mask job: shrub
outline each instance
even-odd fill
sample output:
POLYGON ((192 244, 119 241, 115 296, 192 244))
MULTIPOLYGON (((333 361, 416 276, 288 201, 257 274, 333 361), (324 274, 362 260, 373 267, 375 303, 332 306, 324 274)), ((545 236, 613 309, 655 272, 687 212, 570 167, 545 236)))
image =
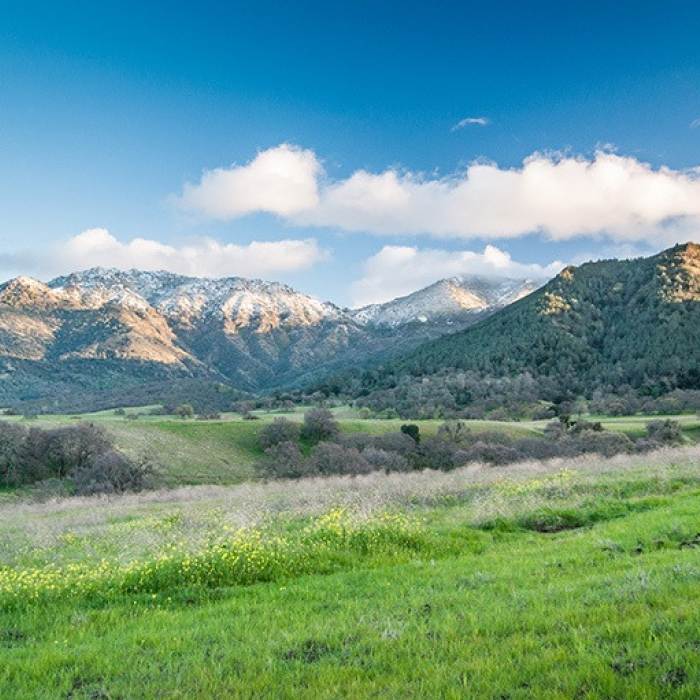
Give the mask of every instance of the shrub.
POLYGON ((194 409, 192 405, 187 403, 184 403, 177 406, 174 411, 175 415, 176 415, 183 419, 192 418, 194 415, 194 409))
POLYGON ((89 423, 47 430, 33 428, 29 430, 24 446, 22 457, 30 481, 36 481, 45 478, 65 478, 72 470, 84 467, 95 457, 112 449, 112 441, 103 428, 89 423))
POLYGON ((212 420, 221 420, 221 414, 217 412, 204 412, 206 413, 201 413, 197 415, 197 420, 203 421, 212 420))
POLYGON ((21 467, 21 463, 23 446, 27 436, 27 430, 23 426, 13 423, 3 422, 0 422, 0 483, 11 486, 19 484, 23 482, 21 467))
POLYGON ((260 446, 265 450, 281 443, 290 442, 294 443, 298 441, 300 433, 300 429, 299 425, 285 418, 276 418, 262 429, 260 433, 259 440, 260 446))
POLYGON ((332 413, 327 408, 315 408, 305 413, 303 425, 301 429, 301 437, 311 443, 315 444, 325 440, 330 440, 336 437, 339 433, 339 426, 332 413))
POLYGON ((438 430, 437 435, 443 439, 456 445, 460 445, 469 438, 470 432, 466 425, 463 421, 448 421, 441 425, 438 430))
POLYGON ((151 462, 144 458, 140 460, 131 460, 122 453, 113 450, 94 456, 85 464, 73 470, 70 475, 77 495, 85 495, 119 493, 130 491, 140 491, 150 485, 154 472, 151 462))
POLYGON ((359 451, 354 448, 347 448, 334 442, 320 442, 314 449, 311 456, 311 462, 312 470, 322 475, 339 474, 348 474, 352 475, 368 473, 372 471, 372 467, 359 451))
POLYGON ((406 458, 408 458, 416 452, 417 448, 417 444, 415 440, 407 434, 402 432, 392 432, 383 434, 375 437, 372 445, 378 449, 390 452, 395 452, 406 458))
POLYGON ((415 461, 417 466, 421 468, 448 470, 455 468, 459 462, 457 455, 457 450, 454 444, 439 436, 431 436, 422 441, 416 455, 415 461))
POLYGON ((313 474, 313 468, 304 458, 297 443, 287 441, 278 443, 268 447, 265 451, 265 456, 260 466, 261 471, 267 476, 273 478, 298 478, 313 474))
POLYGON ((591 431, 582 436, 574 438, 570 438, 576 453, 596 453, 608 457, 627 452, 631 452, 634 448, 634 444, 630 438, 625 434, 608 431, 597 432, 591 431))
POLYGON ((649 439, 661 444, 679 444, 683 442, 683 437, 681 427, 677 421, 668 419, 664 420, 655 420, 648 423, 646 427, 646 434, 649 439))
POLYGON ((372 470, 385 470, 386 472, 397 471, 407 471, 411 468, 407 459, 399 453, 384 450, 372 447, 369 447, 362 452, 362 456, 370 466, 372 470))
POLYGON ((405 424, 400 427, 400 432, 410 437, 416 444, 420 443, 420 433, 419 426, 415 424, 405 424))
POLYGON ((376 442, 375 436, 361 432, 354 432, 350 433, 340 433, 334 441, 347 448, 355 448, 361 452, 370 447, 374 447, 376 442))
POLYGON ((521 458, 521 454, 513 447, 501 444, 487 443, 479 441, 465 449, 459 450, 455 457, 455 461, 459 464, 465 464, 477 462, 495 465, 503 465, 517 461, 521 458))

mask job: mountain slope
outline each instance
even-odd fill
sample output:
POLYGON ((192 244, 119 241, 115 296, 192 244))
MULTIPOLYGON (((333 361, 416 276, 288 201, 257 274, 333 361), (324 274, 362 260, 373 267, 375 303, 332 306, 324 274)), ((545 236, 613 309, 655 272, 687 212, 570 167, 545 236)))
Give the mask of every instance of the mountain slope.
POLYGON ((506 295, 521 293, 527 283, 514 281, 496 282, 476 279, 444 281, 394 304, 384 305, 372 318, 366 313, 341 309, 277 283, 237 278, 211 279, 191 278, 165 272, 124 271, 97 268, 60 277, 45 284, 23 276, 0 285, 0 402, 10 404, 22 401, 44 402, 41 407, 57 407, 69 396, 68 406, 79 406, 83 396, 90 405, 111 405, 117 394, 123 404, 125 394, 133 393, 133 404, 162 395, 165 387, 196 382, 222 383, 249 391, 304 383, 324 373, 413 348, 421 342, 464 327, 505 303, 506 295))
POLYGON ((377 304, 364 307, 354 312, 354 318, 361 322, 383 326, 394 327, 409 323, 461 323, 470 318, 477 318, 486 312, 490 312, 507 305, 533 291, 538 285, 530 280, 496 279, 474 276, 464 276, 441 280, 425 288, 408 295, 383 304, 377 304))
POLYGON ((393 382, 402 374, 427 375, 449 368, 472 371, 484 376, 514 376, 526 372, 535 377, 547 377, 556 392, 589 394, 596 389, 620 390, 628 387, 654 395, 676 388, 700 388, 700 246, 690 243, 677 246, 650 258, 624 261, 610 260, 567 268, 542 288, 464 331, 430 342, 384 368, 385 381, 393 382))

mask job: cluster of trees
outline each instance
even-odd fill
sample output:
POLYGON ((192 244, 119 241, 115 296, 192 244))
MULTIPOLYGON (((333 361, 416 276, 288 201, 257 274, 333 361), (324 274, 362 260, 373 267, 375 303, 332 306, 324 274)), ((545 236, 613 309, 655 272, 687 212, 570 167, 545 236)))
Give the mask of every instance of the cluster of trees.
POLYGON ((689 412, 700 412, 700 389, 677 389, 657 397, 640 395, 629 386, 614 391, 609 387, 593 391, 589 399, 558 390, 550 378, 536 379, 529 371, 512 377, 481 376, 474 372, 443 370, 435 374, 418 377, 399 375, 385 387, 378 387, 359 395, 355 400, 355 405, 368 408, 372 417, 429 418, 451 418, 508 420, 553 418, 563 413, 582 414, 586 413, 617 416, 641 413, 649 415, 668 415, 689 412))
POLYGON ((153 465, 146 459, 132 460, 115 447, 113 441, 103 428, 90 423, 47 429, 36 427, 27 428, 21 424, 2 421, 0 425, 0 483, 4 486, 20 486, 55 479, 65 480, 77 494, 116 493, 141 490, 151 484, 154 473, 153 465))
POLYGON ((283 418, 277 418, 260 432, 260 444, 266 454, 260 466, 263 473, 271 477, 297 478, 305 476, 340 474, 357 475, 379 470, 390 472, 429 469, 448 470, 471 463, 506 464, 529 459, 547 459, 593 453, 609 456, 626 452, 645 451, 665 445, 679 444, 683 439, 679 424, 670 420, 653 421, 648 424, 646 436, 636 441, 621 433, 604 430, 600 423, 572 420, 566 415, 548 425, 543 437, 514 437, 498 432, 472 432, 463 421, 446 421, 434 435, 423 437, 417 424, 405 424, 400 431, 374 435, 363 433, 341 433, 332 413, 326 409, 315 409, 306 413, 302 425, 283 418))

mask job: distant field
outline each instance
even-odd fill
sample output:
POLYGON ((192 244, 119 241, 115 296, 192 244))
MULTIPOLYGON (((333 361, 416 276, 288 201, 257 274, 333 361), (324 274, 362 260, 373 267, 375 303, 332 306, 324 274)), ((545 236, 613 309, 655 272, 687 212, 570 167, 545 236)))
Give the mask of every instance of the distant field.
MULTIPOLYGON (((255 411, 258 420, 244 420, 237 414, 222 414, 221 420, 211 421, 185 420, 173 417, 141 415, 137 420, 130 420, 114 414, 113 410, 77 415, 47 415, 31 421, 15 417, 4 419, 18 421, 28 425, 44 425, 69 424, 84 420, 98 422, 114 435, 118 446, 132 455, 150 451, 163 467, 163 483, 168 485, 213 483, 233 484, 255 477, 254 466, 262 455, 258 442, 258 434, 265 424, 277 417, 301 421, 306 408, 300 407, 292 412, 275 412, 255 411)), ((356 410, 350 407, 333 408, 343 431, 378 434, 399 430, 401 425, 407 422, 418 424, 423 435, 435 434, 443 420, 360 419, 356 410)), ((464 421, 473 432, 504 432, 513 436, 540 435, 548 421, 533 421, 511 422, 480 420, 464 421)), ((643 435, 647 422, 657 417, 644 416, 620 417, 590 416, 588 420, 600 420, 606 429, 624 432, 634 437, 643 435)), ((689 441, 700 441, 700 418, 692 414, 663 417, 679 421, 689 441)), ((144 413, 149 407, 127 409, 127 413, 144 413)))
POLYGON ((0 505, 0 697, 16 700, 111 698, 463 698, 696 698, 700 696, 700 539, 700 446, 605 460, 592 457, 498 468, 466 468, 447 473, 398 474, 219 487, 202 486, 104 499, 92 498, 0 505))

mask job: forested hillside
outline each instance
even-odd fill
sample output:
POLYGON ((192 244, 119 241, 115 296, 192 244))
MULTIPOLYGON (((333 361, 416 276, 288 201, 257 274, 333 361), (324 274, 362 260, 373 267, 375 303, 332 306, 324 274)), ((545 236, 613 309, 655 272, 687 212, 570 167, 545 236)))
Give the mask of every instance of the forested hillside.
POLYGON ((400 359, 365 373, 355 390, 358 395, 395 388, 411 378, 422 377, 427 384, 437 375, 452 376, 461 372, 467 384, 490 378, 505 381, 527 378, 537 388, 538 398, 551 401, 597 394, 633 392, 640 396, 658 397, 674 390, 700 389, 700 245, 688 243, 646 259, 601 261, 567 268, 545 286, 468 329, 428 343, 400 359))

